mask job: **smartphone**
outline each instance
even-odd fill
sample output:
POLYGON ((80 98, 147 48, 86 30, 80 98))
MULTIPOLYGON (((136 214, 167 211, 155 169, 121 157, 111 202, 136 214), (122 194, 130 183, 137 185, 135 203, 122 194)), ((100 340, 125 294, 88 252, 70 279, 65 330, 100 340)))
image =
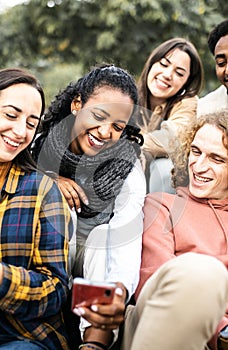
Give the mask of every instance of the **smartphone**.
POLYGON ((116 283, 106 282, 98 282, 89 280, 82 278, 77 277, 73 279, 72 296, 72 306, 71 304, 72 309, 76 307, 83 306, 89 307, 93 304, 108 304, 112 303, 113 298, 116 287, 116 283))

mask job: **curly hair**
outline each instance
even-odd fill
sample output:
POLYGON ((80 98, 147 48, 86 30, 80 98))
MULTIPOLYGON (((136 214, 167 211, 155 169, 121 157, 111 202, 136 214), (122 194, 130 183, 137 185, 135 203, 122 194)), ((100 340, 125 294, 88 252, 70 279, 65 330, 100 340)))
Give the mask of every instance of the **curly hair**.
POLYGON ((215 47, 217 43, 220 39, 222 37, 228 35, 228 20, 224 20, 224 21, 218 24, 210 33, 208 37, 208 45, 209 49, 214 56, 215 47))
POLYGON ((126 134, 127 138, 135 142, 140 145, 143 143, 143 137, 140 133, 140 128, 136 125, 138 97, 137 88, 134 78, 125 70, 110 64, 103 63, 95 66, 86 74, 76 82, 73 81, 69 83, 67 87, 58 94, 52 102, 42 121, 41 130, 40 129, 41 134, 34 144, 33 149, 33 154, 36 159, 50 128, 57 124, 71 114, 71 102, 79 97, 83 108, 83 106, 91 96, 95 94, 98 89, 105 86, 111 87, 120 91, 130 97, 134 104, 134 109, 121 137, 126 134))
POLYGON ((200 128, 206 124, 213 125, 222 130, 223 134, 223 143, 224 147, 228 150, 228 109, 223 109, 223 110, 216 112, 212 114, 206 114, 199 117, 196 122, 186 128, 185 132, 181 133, 181 143, 182 147, 175 150, 171 156, 174 166, 172 173, 172 178, 174 187, 183 186, 187 186, 189 181, 188 174, 188 160, 190 152, 190 148, 193 140, 197 132, 200 128))

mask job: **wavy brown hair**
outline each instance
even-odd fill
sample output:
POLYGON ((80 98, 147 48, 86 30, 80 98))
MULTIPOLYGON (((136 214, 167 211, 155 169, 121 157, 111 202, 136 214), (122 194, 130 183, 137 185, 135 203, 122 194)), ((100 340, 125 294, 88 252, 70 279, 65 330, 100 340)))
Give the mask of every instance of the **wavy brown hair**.
POLYGON ((167 56, 167 54, 177 49, 187 53, 190 58, 190 74, 187 81, 181 89, 173 96, 167 99, 166 106, 164 110, 164 119, 166 120, 169 116, 172 109, 175 104, 185 98, 192 97, 199 94, 202 86, 203 76, 203 68, 201 60, 196 48, 191 42, 183 38, 176 37, 168 40, 164 42, 157 47, 152 51, 145 64, 141 74, 139 78, 138 83, 139 105, 145 108, 144 115, 139 122, 140 126, 145 126, 144 123, 148 124, 150 120, 152 107, 150 101, 151 92, 150 91, 147 84, 147 78, 152 66, 163 58, 167 56))

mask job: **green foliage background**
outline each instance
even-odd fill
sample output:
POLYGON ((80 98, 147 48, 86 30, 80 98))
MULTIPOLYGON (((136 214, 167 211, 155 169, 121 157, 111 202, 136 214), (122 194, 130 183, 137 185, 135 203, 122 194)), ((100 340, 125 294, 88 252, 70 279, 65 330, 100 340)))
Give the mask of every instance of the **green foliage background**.
POLYGON ((178 36, 184 37, 193 42, 200 54, 205 70, 205 81, 201 96, 218 85, 214 70, 214 61, 207 46, 207 40, 208 34, 213 28, 217 24, 228 17, 228 7, 225 0, 163 0, 30 0, 24 4, 16 6, 0 14, 0 67, 18 66, 27 68, 37 74, 44 86, 48 105, 55 94, 71 80, 75 80, 97 62, 105 61, 114 63, 128 69, 137 79, 149 54, 156 46, 165 40, 178 36))

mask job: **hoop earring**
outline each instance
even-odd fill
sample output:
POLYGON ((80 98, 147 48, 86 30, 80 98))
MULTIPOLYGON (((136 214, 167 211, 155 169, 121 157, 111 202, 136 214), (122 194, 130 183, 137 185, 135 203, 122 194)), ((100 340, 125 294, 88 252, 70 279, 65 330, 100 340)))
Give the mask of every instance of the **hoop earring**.
POLYGON ((186 90, 184 88, 183 90, 180 94, 180 96, 183 96, 186 92, 186 90))

